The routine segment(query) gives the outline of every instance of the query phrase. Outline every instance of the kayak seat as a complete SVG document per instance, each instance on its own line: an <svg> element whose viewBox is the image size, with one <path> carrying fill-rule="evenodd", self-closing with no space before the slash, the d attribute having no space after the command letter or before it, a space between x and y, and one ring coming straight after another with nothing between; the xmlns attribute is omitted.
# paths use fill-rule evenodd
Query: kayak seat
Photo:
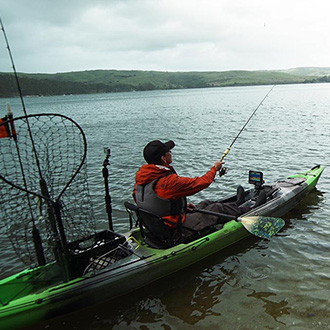
<svg viewBox="0 0 330 330"><path fill-rule="evenodd" d="M165 224L171 222L162 218L157 215L150 212L131 203L125 202L124 204L128 212L135 212L137 219L137 224L139 225L141 234L144 239L145 243L154 248L160 249L164 249L177 245L181 238L176 229L172 230Z"/></svg>

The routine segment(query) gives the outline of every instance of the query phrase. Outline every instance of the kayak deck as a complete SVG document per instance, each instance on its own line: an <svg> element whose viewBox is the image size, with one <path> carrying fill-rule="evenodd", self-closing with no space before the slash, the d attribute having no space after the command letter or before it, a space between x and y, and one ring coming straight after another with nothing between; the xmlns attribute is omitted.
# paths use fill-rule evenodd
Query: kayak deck
<svg viewBox="0 0 330 330"><path fill-rule="evenodd" d="M245 216L256 215L260 215L276 217L281 217L292 209L313 189L314 189L325 167L318 165L305 172L296 174L283 179L278 180L273 186L268 186L270 193L265 203L245 214ZM251 203L251 207L255 201L252 201L253 189L252 189L246 194L247 203Z"/></svg>

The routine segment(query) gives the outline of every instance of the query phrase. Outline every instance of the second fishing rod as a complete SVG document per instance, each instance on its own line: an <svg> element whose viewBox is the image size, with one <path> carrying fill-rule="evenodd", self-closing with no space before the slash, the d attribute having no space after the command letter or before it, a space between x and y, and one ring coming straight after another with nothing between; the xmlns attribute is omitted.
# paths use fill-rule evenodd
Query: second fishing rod
<svg viewBox="0 0 330 330"><path fill-rule="evenodd" d="M274 84L271 88L258 105L255 109L251 115L245 123L239 132L228 147L227 148L222 155L220 159L222 162L229 152L231 148L238 138L243 131L246 127L249 122L256 113L264 101L268 96L271 92L275 86ZM227 171L227 168L225 167L223 167L219 172L219 176L223 176Z"/></svg>

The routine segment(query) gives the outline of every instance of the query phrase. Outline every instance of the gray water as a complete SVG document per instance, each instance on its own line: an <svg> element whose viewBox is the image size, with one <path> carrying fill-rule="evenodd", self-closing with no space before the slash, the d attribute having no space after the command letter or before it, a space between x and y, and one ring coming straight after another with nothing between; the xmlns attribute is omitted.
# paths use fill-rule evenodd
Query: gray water
<svg viewBox="0 0 330 330"><path fill-rule="evenodd" d="M330 219L329 194L330 180L327 167L316 189L295 209L284 217L286 224L285 228L269 242L251 237L195 265L132 294L44 324L39 329L188 329L192 328L215 329L330 329L329 299L330 295L330 268L329 264L330 232L328 223ZM243 87L107 94L24 98L29 113L60 113L69 116L80 124L87 136L89 181L98 229L107 228L107 218L103 202L104 196L102 165L104 158L103 147L111 147L110 183L115 231L124 232L128 229L127 217L123 205L124 200L130 200L136 170L143 163L142 150L147 142L154 139L174 140L176 144L172 154L174 166L179 174L185 176L199 176L205 173L230 144L272 86ZM234 192L238 183L248 189L247 176L250 169L263 171L266 183L270 184L277 179L308 169L317 164L329 166L330 145L329 141L330 121L330 84L276 85L235 143L225 160L229 172L211 184L209 188L189 198L192 202L223 197ZM0 265L1 277L14 273L20 266L3 236L1 240ZM4 114L6 102L10 102L15 116L22 115L18 99L0 99L0 110Z"/></svg>

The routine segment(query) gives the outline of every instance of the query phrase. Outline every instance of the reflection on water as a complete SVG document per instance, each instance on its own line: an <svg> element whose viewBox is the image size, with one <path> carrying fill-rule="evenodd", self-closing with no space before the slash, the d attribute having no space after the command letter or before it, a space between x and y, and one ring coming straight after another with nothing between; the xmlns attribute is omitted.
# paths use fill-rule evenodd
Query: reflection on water
<svg viewBox="0 0 330 330"><path fill-rule="evenodd" d="M116 329L189 329L193 328L224 329L328 329L330 325L328 313L330 290L329 250L330 246L330 212L329 201L330 181L327 167L316 189L285 217L286 225L281 232L269 241L251 237L191 267L148 286L129 295L41 325L38 329L93 329L97 330ZM40 98L29 98L26 105L30 112L59 112L70 116L82 126L88 139L89 180L98 228L106 228L107 224L104 202L103 178L101 173L104 146L111 146L110 186L113 203L113 216L116 230L123 232L128 229L127 215L123 207L123 202L130 199L135 172L143 162L142 153L143 146L151 139L173 140L177 143L173 151L174 166L179 174L187 176L202 175L222 153L237 134L256 106L269 90L269 86L247 87L176 91L164 91ZM234 192L238 183L247 187L248 169L263 171L266 184L270 184L277 179L310 168L316 164L329 165L330 146L328 139L330 128L330 84L276 86L235 144L226 158L227 175L215 181L208 189L190 198L193 202L225 196ZM0 263L2 274L15 271L15 262L4 237L0 237L2 249ZM10 100L13 109L15 100Z"/></svg>
<svg viewBox="0 0 330 330"><path fill-rule="evenodd" d="M309 214L310 214L316 211L322 211L322 209L326 206L325 203L325 193L324 193L317 188L312 191L311 191L307 197L300 202L299 207L295 208L285 215L286 220L287 219L291 219L292 221L295 219L307 219Z"/></svg>
<svg viewBox="0 0 330 330"><path fill-rule="evenodd" d="M276 299L276 295L275 293L263 292L257 292L253 290L253 293L247 295L248 297L252 297L261 301L265 304L263 306L264 308L266 313L272 317L276 321L280 323L285 324L277 319L281 317L285 314L290 314L290 307L288 307L288 302L284 300L283 300L279 302L272 301Z"/></svg>

